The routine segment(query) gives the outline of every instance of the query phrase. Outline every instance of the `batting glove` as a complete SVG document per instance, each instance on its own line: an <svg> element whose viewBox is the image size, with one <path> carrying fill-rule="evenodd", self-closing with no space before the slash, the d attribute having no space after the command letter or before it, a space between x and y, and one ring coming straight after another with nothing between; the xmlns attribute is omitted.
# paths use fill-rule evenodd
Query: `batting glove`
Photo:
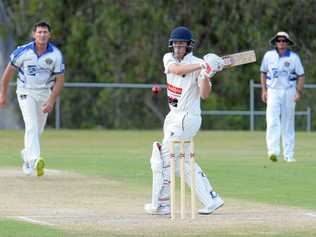
<svg viewBox="0 0 316 237"><path fill-rule="evenodd" d="M200 64L202 69L201 72L202 74L209 78L212 78L216 73L216 71L206 62L204 61Z"/></svg>
<svg viewBox="0 0 316 237"><path fill-rule="evenodd" d="M224 60L222 58L215 54L206 54L203 58L205 62L211 66L214 70L214 71L218 72L223 70L224 66Z"/></svg>

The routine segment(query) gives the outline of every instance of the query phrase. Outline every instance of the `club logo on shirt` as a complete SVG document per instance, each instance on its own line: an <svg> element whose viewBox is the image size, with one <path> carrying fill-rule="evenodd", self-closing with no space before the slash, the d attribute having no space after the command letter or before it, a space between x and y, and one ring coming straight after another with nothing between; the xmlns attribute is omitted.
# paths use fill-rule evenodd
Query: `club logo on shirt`
<svg viewBox="0 0 316 237"><path fill-rule="evenodd" d="M36 65L28 65L27 68L27 74L31 76L35 76L37 71L37 69Z"/></svg>
<svg viewBox="0 0 316 237"><path fill-rule="evenodd" d="M46 58L45 61L46 64L49 65L53 63L53 60L50 58Z"/></svg>
<svg viewBox="0 0 316 237"><path fill-rule="evenodd" d="M284 66L287 67L291 66L290 65L290 64L287 60L285 63L284 61Z"/></svg>

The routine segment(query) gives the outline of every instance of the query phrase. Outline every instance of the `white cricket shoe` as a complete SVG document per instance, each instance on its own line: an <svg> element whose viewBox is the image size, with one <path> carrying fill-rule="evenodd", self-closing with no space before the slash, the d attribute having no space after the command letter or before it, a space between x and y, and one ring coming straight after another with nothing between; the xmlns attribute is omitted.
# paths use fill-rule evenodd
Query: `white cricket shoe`
<svg viewBox="0 0 316 237"><path fill-rule="evenodd" d="M224 205L224 201L218 196L217 197L213 199L213 204L211 206L207 207L206 207L199 209L198 213L203 215L207 215L211 214L217 209L223 206Z"/></svg>
<svg viewBox="0 0 316 237"><path fill-rule="evenodd" d="M287 162L295 162L297 161L293 158L285 158L284 160Z"/></svg>
<svg viewBox="0 0 316 237"><path fill-rule="evenodd" d="M170 213L170 207L168 206L160 206L157 208L156 208L151 204L153 203L149 203L144 205L144 209L147 214L154 215L169 215Z"/></svg>
<svg viewBox="0 0 316 237"><path fill-rule="evenodd" d="M44 175L44 171L45 163L43 158L41 157L39 157L39 158L35 160L35 164L34 164L33 168L36 172L37 177L38 176L42 176Z"/></svg>
<svg viewBox="0 0 316 237"><path fill-rule="evenodd" d="M26 161L24 153L24 148L21 152L21 157L23 162L22 166L22 170L24 174L28 175L32 175L33 171L33 169L31 165L28 161Z"/></svg>
<svg viewBox="0 0 316 237"><path fill-rule="evenodd" d="M33 171L33 170L29 163L28 162L24 162L22 166L23 173L27 175L32 175Z"/></svg>
<svg viewBox="0 0 316 237"><path fill-rule="evenodd" d="M269 157L269 159L273 162L277 162L278 158L278 156L274 154L270 154Z"/></svg>

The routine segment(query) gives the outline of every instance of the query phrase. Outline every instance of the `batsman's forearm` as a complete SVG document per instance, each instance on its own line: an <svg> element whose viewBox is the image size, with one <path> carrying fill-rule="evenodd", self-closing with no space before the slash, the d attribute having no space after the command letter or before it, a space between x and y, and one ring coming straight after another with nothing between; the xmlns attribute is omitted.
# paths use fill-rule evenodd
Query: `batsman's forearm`
<svg viewBox="0 0 316 237"><path fill-rule="evenodd" d="M52 92L50 96L50 101L51 99L54 103L55 102L57 97L59 96L61 91L64 86L64 76L60 76L56 78L56 81L53 88Z"/></svg>
<svg viewBox="0 0 316 237"><path fill-rule="evenodd" d="M173 64L169 66L169 71L172 73L179 75L184 75L190 73L194 71L202 69L200 64L188 64L184 65L180 64Z"/></svg>
<svg viewBox="0 0 316 237"><path fill-rule="evenodd" d="M201 81L200 88L200 97L205 100L206 99L207 99L212 89L211 85L209 81L209 79L205 79Z"/></svg>

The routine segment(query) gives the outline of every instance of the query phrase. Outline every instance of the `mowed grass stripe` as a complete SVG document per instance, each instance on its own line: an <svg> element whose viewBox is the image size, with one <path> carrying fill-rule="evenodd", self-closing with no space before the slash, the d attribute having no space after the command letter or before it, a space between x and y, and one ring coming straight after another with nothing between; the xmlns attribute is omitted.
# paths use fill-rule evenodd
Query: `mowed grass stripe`
<svg viewBox="0 0 316 237"><path fill-rule="evenodd" d="M245 132L201 131L195 139L196 149L196 156L199 163L212 182L215 188L223 197L275 204L295 206L312 209L316 209L315 197L316 193L316 164L315 149L316 133L297 133L296 152L297 163L286 163L282 160L272 164L268 159L266 153L264 132ZM136 192L141 191L150 194L151 184L151 173L149 160L153 140L162 140L162 131L130 131L96 130L46 130L42 138L42 155L46 158L47 168L54 169L59 169L78 172L87 175L95 175L119 181ZM23 143L23 131L0 130L0 166L20 166L21 162L19 154Z"/></svg>

